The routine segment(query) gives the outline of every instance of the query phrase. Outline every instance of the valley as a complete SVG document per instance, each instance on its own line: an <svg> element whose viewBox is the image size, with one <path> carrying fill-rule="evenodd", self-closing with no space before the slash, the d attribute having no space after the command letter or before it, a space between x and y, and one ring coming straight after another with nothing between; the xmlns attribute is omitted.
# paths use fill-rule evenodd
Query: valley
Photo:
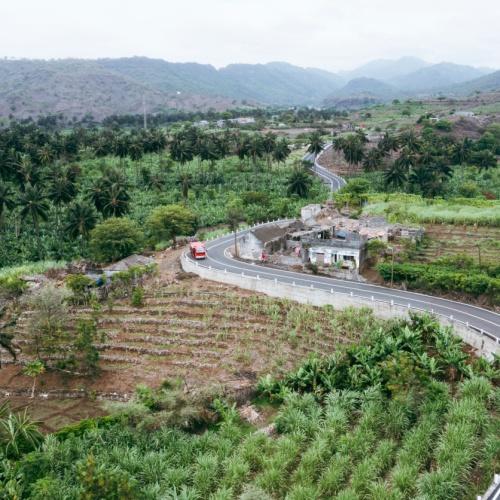
<svg viewBox="0 0 500 500"><path fill-rule="evenodd" d="M500 81L496 68L431 62L415 57L376 60L339 73L284 63L208 65L142 57L100 57L92 59L3 59L0 68L0 498L39 499L327 500L469 499L485 493L500 465L499 383L500 291Z"/></svg>

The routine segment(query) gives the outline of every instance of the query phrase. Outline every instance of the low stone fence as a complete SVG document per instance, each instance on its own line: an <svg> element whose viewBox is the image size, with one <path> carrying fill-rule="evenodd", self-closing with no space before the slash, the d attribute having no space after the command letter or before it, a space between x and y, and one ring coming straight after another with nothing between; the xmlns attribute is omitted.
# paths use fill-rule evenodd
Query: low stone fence
<svg viewBox="0 0 500 500"><path fill-rule="evenodd" d="M245 289L265 294L272 297L285 298L305 304L317 306L331 305L336 309L344 309L350 307L367 307L372 309L375 316L384 319L399 317L407 317L410 311L424 311L413 307L405 307L378 300L371 300L364 297L335 292L331 293L325 290L284 283L277 280L271 280L234 273L208 267L190 259L186 253L181 256L181 264L184 271L194 273L205 279L233 285ZM498 341L469 327L464 323L436 314L436 316L443 325L452 326L455 333L467 343L476 349L479 355L489 359L500 350Z"/></svg>

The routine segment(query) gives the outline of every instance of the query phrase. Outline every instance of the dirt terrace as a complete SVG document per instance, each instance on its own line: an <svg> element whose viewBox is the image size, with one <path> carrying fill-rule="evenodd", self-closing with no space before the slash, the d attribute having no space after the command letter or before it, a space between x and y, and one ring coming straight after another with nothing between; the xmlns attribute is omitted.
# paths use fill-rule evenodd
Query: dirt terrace
<svg viewBox="0 0 500 500"><path fill-rule="evenodd" d="M429 240L429 245L424 248L419 252L418 259L426 262L434 260L439 257L456 255L461 253L473 257L477 264L480 254L482 263L497 264L500 251L500 228L490 227L458 225L440 224L425 224L425 233Z"/></svg>
<svg viewBox="0 0 500 500"><path fill-rule="evenodd" d="M101 372L94 378L77 377L48 370L37 383L37 395L31 409L36 417L45 420L53 413L48 426L51 430L59 425L62 415L72 420L72 414L81 415L86 406L77 404L75 399L110 400L124 401L130 398L138 384L157 386L167 379L183 378L187 390L204 391L224 390L231 393L248 393L260 375L268 373L278 374L291 370L312 353L328 354L359 337L365 323L371 321L369 316L360 315L354 328L349 314L295 304L287 301L277 300L183 274L177 266L176 255L167 254L158 258L160 274L147 283L143 307L132 307L128 299L117 300L110 309L105 304L99 318L99 330L105 333L104 341L99 346ZM18 407L34 401L28 398L31 379L21 374L22 366L10 364L0 369L1 389ZM14 339L23 350L19 361L28 361L29 339L24 328L31 312L25 310L19 320L19 335ZM90 316L91 309L80 307L73 311L73 318ZM90 404L91 414L102 412L99 402Z"/></svg>

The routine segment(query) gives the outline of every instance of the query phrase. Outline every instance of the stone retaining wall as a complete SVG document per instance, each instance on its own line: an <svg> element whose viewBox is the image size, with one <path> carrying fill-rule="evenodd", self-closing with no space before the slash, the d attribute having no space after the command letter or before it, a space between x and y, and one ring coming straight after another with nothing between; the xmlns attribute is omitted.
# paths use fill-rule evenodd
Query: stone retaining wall
<svg viewBox="0 0 500 500"><path fill-rule="evenodd" d="M183 255L181 259L181 264L184 271L194 273L205 279L237 286L244 289L266 294L272 297L285 298L305 304L317 306L331 305L336 309L344 309L348 307L368 307L372 309L376 317L386 319L397 317L407 317L410 310L417 311L413 308L408 308L380 301L373 301L360 297L352 297L348 294L338 293L331 293L321 289L298 286L271 280L257 278L215 269L210 269L191 260ZM478 354L491 360L493 354L500 351L498 342L469 328L465 324L437 315L440 322L444 325L453 327L455 334L477 350Z"/></svg>

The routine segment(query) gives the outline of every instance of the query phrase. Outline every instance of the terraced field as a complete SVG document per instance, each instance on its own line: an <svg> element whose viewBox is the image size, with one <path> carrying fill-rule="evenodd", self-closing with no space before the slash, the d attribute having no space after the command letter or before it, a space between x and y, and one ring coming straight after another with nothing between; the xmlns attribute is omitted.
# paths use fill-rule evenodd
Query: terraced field
<svg viewBox="0 0 500 500"><path fill-rule="evenodd" d="M39 384L40 392L52 397L93 395L102 399L128 400L138 384L156 386L167 379L182 378L189 389L204 389L223 388L230 392L244 392L251 387L262 373L277 374L287 372L312 353L330 354L340 347L360 337L373 320L369 312L336 312L327 308L319 309L248 293L226 286L191 278L172 284L162 283L155 278L147 285L143 307L131 307L128 299L122 299L111 305L104 305L99 314L98 328L103 334L103 340L99 345L101 373L93 378L61 376L49 371L42 376ZM4 388L14 394L21 392L27 393L30 386L28 378L20 374L21 366L11 365L3 369ZM27 362L30 342L25 329L31 312L24 311L18 321L18 334L15 341L22 349L20 361ZM72 311L73 319L89 317L93 312L88 308L77 308Z"/></svg>
<svg viewBox="0 0 500 500"><path fill-rule="evenodd" d="M480 254L482 263L497 263L500 252L500 228L496 227L479 227L458 225L438 224L426 224L425 229L429 244L419 251L418 260L425 262L432 261L439 257L455 255L463 253L473 257L478 263Z"/></svg>

